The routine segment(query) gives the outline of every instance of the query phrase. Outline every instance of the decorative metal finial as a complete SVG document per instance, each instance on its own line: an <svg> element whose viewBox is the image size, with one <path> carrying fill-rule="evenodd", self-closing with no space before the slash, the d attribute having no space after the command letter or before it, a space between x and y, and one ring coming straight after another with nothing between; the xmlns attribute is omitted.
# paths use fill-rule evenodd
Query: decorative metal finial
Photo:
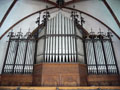
<svg viewBox="0 0 120 90"><path fill-rule="evenodd" d="M84 18L82 16L81 11L80 14L81 25L82 27L85 22Z"/></svg>
<svg viewBox="0 0 120 90"><path fill-rule="evenodd" d="M39 12L39 17L37 18L36 25L37 23L39 27L40 23L40 18L41 12Z"/></svg>
<svg viewBox="0 0 120 90"><path fill-rule="evenodd" d="M104 32L101 31L101 28L99 28L99 30L98 34L104 36Z"/></svg>
<svg viewBox="0 0 120 90"><path fill-rule="evenodd" d="M78 20L79 14L78 16L77 11L73 10L72 9L71 13L72 20L74 20L76 24L77 23L80 21ZM73 9L75 9L75 5L73 5Z"/></svg>
<svg viewBox="0 0 120 90"><path fill-rule="evenodd" d="M95 31L94 33L92 27L91 30L90 35L95 35Z"/></svg>
<svg viewBox="0 0 120 90"><path fill-rule="evenodd" d="M108 29L107 36L110 38L113 36L111 31Z"/></svg>
<svg viewBox="0 0 120 90"><path fill-rule="evenodd" d="M46 10L46 12L44 12L43 19L43 23L44 23L48 22L46 21L49 20L50 16L50 13ZM47 7L46 6L46 8L47 8Z"/></svg>
<svg viewBox="0 0 120 90"><path fill-rule="evenodd" d="M91 31L89 37L90 38L94 39L96 37L95 32L94 33L91 27Z"/></svg>
<svg viewBox="0 0 120 90"><path fill-rule="evenodd" d="M23 33L21 31L22 29L20 27L20 31L16 33L18 34L16 36L19 38L23 36Z"/></svg>
<svg viewBox="0 0 120 90"><path fill-rule="evenodd" d="M27 37L31 36L30 28L29 28L27 33L26 31L25 37Z"/></svg>
<svg viewBox="0 0 120 90"><path fill-rule="evenodd" d="M12 28L11 32L8 33L7 37L14 37L14 33Z"/></svg>

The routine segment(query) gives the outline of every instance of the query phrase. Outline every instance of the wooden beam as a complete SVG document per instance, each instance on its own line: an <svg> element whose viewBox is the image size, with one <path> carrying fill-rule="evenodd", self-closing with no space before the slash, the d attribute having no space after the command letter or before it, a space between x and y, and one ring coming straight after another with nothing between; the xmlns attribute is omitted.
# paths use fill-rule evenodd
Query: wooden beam
<svg viewBox="0 0 120 90"><path fill-rule="evenodd" d="M109 5L106 0L103 0L103 2L113 17L120 29L120 23L113 11Z"/></svg>
<svg viewBox="0 0 120 90"><path fill-rule="evenodd" d="M63 89L61 90L74 90L72 89L76 90L80 89L87 90L87 89L89 90L93 90L96 89L94 90L98 89L102 89L115 90L120 90L120 86L83 86L79 87L81 86L71 87L59 87L60 86L56 87L55 86L51 87L47 87L43 86L45 87L39 86L21 86L20 89L23 90L23 89L26 90L30 90L28 89L33 90L57 90L57 87L59 90ZM15 90L19 87L17 86L0 86L0 89L3 90L5 89L10 90Z"/></svg>
<svg viewBox="0 0 120 90"><path fill-rule="evenodd" d="M14 0L8 9L1 21L0 26L1 27L8 15L14 6L16 4L17 0Z"/></svg>

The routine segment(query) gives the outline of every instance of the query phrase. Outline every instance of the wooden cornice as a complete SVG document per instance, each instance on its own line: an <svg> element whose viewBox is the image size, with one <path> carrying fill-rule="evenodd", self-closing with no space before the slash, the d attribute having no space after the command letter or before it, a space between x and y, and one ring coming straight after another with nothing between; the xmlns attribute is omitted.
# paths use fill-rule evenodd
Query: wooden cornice
<svg viewBox="0 0 120 90"><path fill-rule="evenodd" d="M106 0L103 0L103 2L113 17L120 29L120 23L113 11L111 7L109 5Z"/></svg>
<svg viewBox="0 0 120 90"><path fill-rule="evenodd" d="M17 0L14 0L6 12L0 23L0 27L1 27L7 17L14 6L16 4Z"/></svg>
<svg viewBox="0 0 120 90"><path fill-rule="evenodd" d="M65 87L60 86L62 87L59 86L55 87L56 86L51 87L49 86L47 87L43 86L45 87L35 86L21 86L20 89L23 90L56 90L56 88L60 90L102 90L100 89L105 90L103 89L108 90L120 90L120 86L81 86L71 87L73 86L69 87L71 86L67 87L63 86ZM0 86L0 89L2 90L6 90L4 89L9 90L15 90L19 87L17 86Z"/></svg>

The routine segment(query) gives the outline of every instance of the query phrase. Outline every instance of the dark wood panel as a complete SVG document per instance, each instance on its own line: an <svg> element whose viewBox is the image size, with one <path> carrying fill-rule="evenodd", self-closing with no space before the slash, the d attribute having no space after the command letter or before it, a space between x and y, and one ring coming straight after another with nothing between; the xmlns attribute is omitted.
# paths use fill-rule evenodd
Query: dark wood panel
<svg viewBox="0 0 120 90"><path fill-rule="evenodd" d="M119 87L120 83L120 76L118 75L88 75L88 85L92 85L101 86L114 86L118 85Z"/></svg>
<svg viewBox="0 0 120 90"><path fill-rule="evenodd" d="M87 75L87 68L85 64L80 64L76 63L72 64L71 63L67 64L66 63L62 64L58 63L44 63L42 64L38 64L34 65L34 71L33 75L17 74L2 74L0 78L1 82L1 85L13 86L17 85L24 86L56 86L89 86L87 85L94 86L119 86L120 84L120 75L108 75L110 74L102 75Z"/></svg>
<svg viewBox="0 0 120 90"><path fill-rule="evenodd" d="M5 74L1 75L1 85L11 86L20 85L24 86L25 84L25 86L32 85L32 75L28 75L16 74L12 75L14 74Z"/></svg>
<svg viewBox="0 0 120 90"><path fill-rule="evenodd" d="M28 86L30 87L26 86L28 87L24 86L23 88L21 85L20 90L95 90L93 89L97 90L98 88L104 90L102 89L109 90L120 90L120 86L93 86L95 87L88 86L74 87L39 87L33 86L35 87ZM18 87L16 86L2 86L1 85L0 90L17 90Z"/></svg>
<svg viewBox="0 0 120 90"><path fill-rule="evenodd" d="M71 63L67 64L50 64L46 63L48 64L38 64L34 66L34 69L33 82L35 85L48 86L74 86L87 85L87 79L86 81L87 75L87 70L86 65L82 64L69 64Z"/></svg>
<svg viewBox="0 0 120 90"><path fill-rule="evenodd" d="M0 86L1 84L1 74L0 76Z"/></svg>

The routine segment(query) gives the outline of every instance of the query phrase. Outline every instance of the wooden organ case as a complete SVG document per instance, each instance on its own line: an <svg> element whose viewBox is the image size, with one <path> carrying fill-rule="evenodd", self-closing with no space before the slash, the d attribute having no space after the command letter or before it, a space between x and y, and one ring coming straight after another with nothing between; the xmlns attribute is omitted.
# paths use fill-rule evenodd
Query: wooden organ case
<svg viewBox="0 0 120 90"><path fill-rule="evenodd" d="M24 38L21 31L16 34L18 35L14 35L13 31L9 33L9 40L3 67L0 84L3 85L20 85L27 86L25 85L32 86L78 86L99 85L119 85L120 83L119 78L120 78L115 55L110 31L105 37L101 31L100 31L98 35L95 35L93 31L89 34L84 31L82 25L84 21L83 17L81 17L81 24L79 24L78 15L76 11L72 11L71 16L71 17L64 16L60 10L57 15L54 17L50 18L50 14L46 11L44 16L43 14L43 22L44 23L40 24L40 16L37 21L38 25L38 27L36 31L32 33L28 32Z"/></svg>

